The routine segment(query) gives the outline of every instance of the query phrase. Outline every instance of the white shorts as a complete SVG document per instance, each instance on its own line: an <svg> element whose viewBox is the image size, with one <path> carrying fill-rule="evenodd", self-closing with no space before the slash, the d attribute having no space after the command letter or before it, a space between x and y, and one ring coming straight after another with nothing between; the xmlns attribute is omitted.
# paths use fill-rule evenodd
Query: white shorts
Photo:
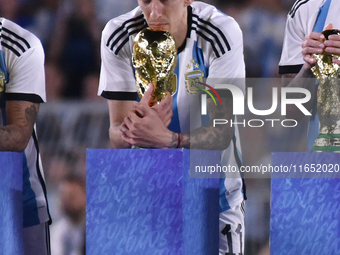
<svg viewBox="0 0 340 255"><path fill-rule="evenodd" d="M244 255L245 230L244 217L244 213L245 201L235 207L223 212L219 214L219 255L224 255L235 254Z"/></svg>

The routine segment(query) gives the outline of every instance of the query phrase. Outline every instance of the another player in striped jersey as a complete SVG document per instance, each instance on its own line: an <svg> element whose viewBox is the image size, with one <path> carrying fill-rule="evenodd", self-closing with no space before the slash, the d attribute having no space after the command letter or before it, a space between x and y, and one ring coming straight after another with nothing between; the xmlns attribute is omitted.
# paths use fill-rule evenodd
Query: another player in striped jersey
<svg viewBox="0 0 340 255"><path fill-rule="evenodd" d="M0 150L22 152L23 170L23 223L24 255L40 255L50 254L49 247L49 224L50 218L47 206L46 193L44 178L35 129L35 122L38 114L39 104L46 100L45 91L44 58L44 52L40 41L31 33L12 22L0 17L0 91L1 93L0 100L2 120L0 131Z"/></svg>
<svg viewBox="0 0 340 255"><path fill-rule="evenodd" d="M161 148L174 148L178 147L222 150L222 164L239 167L241 163L240 152L240 143L237 129L229 125L222 125L215 129L211 123L203 127L199 109L201 108L197 89L193 84L195 80L215 86L213 79L244 78L245 74L242 33L234 19L219 12L214 6L191 0L138 0L139 6L130 12L109 21L103 31L101 50L102 63L99 88L98 94L108 99L110 114L110 138L113 148L128 148L132 145L144 147ZM157 105L151 108L146 104L149 94L153 88L151 85L144 98L139 103L135 102L137 97L132 60L132 48L135 35L147 26L162 28L170 32L175 39L178 56L177 66L175 72L177 80L177 90L173 97L167 96ZM243 254L244 247L243 180L238 178L221 179L220 194L220 254ZM222 106L216 106L211 98L207 102L210 119L234 119L232 112L232 98L222 97ZM190 100L197 102L194 108L198 110L194 119L190 109ZM244 82L238 86L244 92ZM136 110L142 114L142 119L136 114Z"/></svg>
<svg viewBox="0 0 340 255"><path fill-rule="evenodd" d="M323 43L324 37L320 32L324 30L333 28L340 29L340 20L339 16L340 10L340 5L338 1L324 0L297 0L288 14L282 53L279 65L279 71L284 77L291 78L297 77L288 86L303 87L309 89L312 93L312 98L305 106L313 113L309 127L308 134L308 149L311 149L319 132L319 123L316 111L316 93L317 87L311 79L298 79L301 78L314 78L311 68L317 60L311 56L315 53L327 52L340 55L340 35L332 35ZM304 115L297 109L287 109L288 113L293 118L299 119ZM340 64L339 60L333 58L333 62Z"/></svg>

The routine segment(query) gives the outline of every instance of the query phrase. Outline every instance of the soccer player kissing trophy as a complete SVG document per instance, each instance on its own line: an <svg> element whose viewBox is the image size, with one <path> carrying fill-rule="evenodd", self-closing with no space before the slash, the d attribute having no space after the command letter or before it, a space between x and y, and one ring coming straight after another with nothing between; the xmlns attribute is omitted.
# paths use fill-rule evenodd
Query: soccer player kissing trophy
<svg viewBox="0 0 340 255"><path fill-rule="evenodd" d="M169 32L155 28L146 28L139 32L135 38L134 42L132 62L135 69L135 74L137 90L140 98L144 95L150 83L154 86L153 93L149 102L150 107L154 105L167 95L167 91L171 94L176 93L176 79L174 72L177 61L177 55L175 41Z"/></svg>

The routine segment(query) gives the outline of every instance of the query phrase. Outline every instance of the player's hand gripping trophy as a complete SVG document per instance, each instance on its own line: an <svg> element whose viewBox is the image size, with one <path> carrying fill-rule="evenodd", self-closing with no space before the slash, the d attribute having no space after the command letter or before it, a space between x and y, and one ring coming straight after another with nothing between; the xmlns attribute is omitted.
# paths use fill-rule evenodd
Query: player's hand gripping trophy
<svg viewBox="0 0 340 255"><path fill-rule="evenodd" d="M146 28L138 33L134 41L132 62L135 69L135 74L137 90L140 98L144 95L150 83L153 84L154 88L153 93L149 102L149 107L153 106L166 96L168 91L171 95L176 92L176 79L174 73L177 61L177 53L174 39L167 31L150 28Z"/></svg>
<svg viewBox="0 0 340 255"><path fill-rule="evenodd" d="M335 152L340 152L340 102L339 65L332 62L333 57L340 59L340 56L324 52L320 54L313 54L317 61L315 65L312 69L312 71L316 77L319 83L317 94L317 110L320 123L319 134L314 144L312 151L317 152L324 152L328 151ZM324 30L322 33L327 41L329 35L334 34L340 34L340 30L332 29L330 30Z"/></svg>

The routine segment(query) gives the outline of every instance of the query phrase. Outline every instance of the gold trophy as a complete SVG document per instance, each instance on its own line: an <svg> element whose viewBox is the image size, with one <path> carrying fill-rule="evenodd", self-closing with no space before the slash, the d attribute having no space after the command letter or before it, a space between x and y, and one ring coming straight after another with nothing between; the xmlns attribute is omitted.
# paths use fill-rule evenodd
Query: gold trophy
<svg viewBox="0 0 340 255"><path fill-rule="evenodd" d="M340 97L339 70L339 65L332 63L332 59L336 58L340 59L340 56L324 52L320 54L313 54L317 61L315 65L312 69L312 71L316 77L319 83L317 94L317 109L320 125L319 134L311 151L318 152L340 152ZM330 30L326 30L322 32L327 41L329 35L334 34L340 34L340 30L332 29Z"/></svg>
<svg viewBox="0 0 340 255"><path fill-rule="evenodd" d="M177 55L175 41L169 32L163 30L151 28L146 28L138 33L134 40L132 61L135 69L135 74L137 91L141 99L151 82L154 86L154 90L148 105L153 106L163 99L168 91L171 95L176 92L176 78L174 72L177 61Z"/></svg>

